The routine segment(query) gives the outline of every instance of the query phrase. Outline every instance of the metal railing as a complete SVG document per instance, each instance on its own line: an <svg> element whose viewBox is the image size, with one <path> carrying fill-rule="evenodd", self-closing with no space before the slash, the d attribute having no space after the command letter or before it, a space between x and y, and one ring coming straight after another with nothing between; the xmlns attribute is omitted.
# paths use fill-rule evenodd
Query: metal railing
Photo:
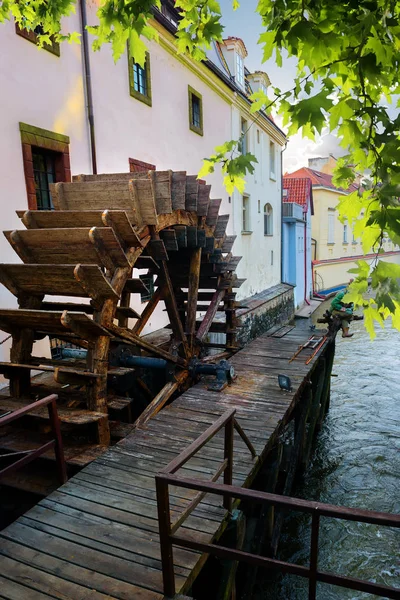
<svg viewBox="0 0 400 600"><path fill-rule="evenodd" d="M16 452L9 452L5 454L0 454L0 459L14 459L22 455L18 460L0 470L0 480L6 475L17 470L51 449L54 449L59 477L63 484L68 480L59 421L56 402L58 397L55 393L40 400L33 402L22 408L0 416L0 427L7 425L16 420L28 414L32 411L47 405L51 427L54 438L37 448L31 450Z"/></svg>
<svg viewBox="0 0 400 600"><path fill-rule="evenodd" d="M196 440L156 476L156 485L164 592L166 597L172 597L176 594L173 554L173 545L231 560L244 562L258 566L276 569L281 572L300 576L309 579L309 600L316 600L317 581L359 591L370 593L382 597L400 600L400 589L318 570L318 552L320 517L328 517L400 528L400 515L361 510L309 501L232 486L233 448L233 440L234 428L238 431L255 458L255 450L235 419L235 408L225 413ZM224 507L231 511L233 498L286 508L312 515L310 559L309 567L249 553L215 544L197 542L175 534L178 529L208 492L224 497ZM174 475L178 470L225 426L224 461L209 482ZM199 492L175 521L171 523L169 495L169 485L181 487ZM224 472L224 484L215 483Z"/></svg>

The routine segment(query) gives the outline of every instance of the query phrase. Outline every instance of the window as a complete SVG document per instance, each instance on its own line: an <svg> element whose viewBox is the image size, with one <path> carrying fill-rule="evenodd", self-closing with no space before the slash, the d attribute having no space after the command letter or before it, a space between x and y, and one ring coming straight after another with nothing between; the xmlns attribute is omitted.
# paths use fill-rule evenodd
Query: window
<svg viewBox="0 0 400 600"><path fill-rule="evenodd" d="M20 36L37 45L38 43L38 36L44 34L45 32L42 26L38 25L34 30L30 30L22 28L16 23L16 33ZM51 43L49 44L45 43L43 46L44 49L53 54L59 57L60 55L60 44L51 37Z"/></svg>
<svg viewBox="0 0 400 600"><path fill-rule="evenodd" d="M274 142L270 141L269 145L269 149L270 169L270 178L272 179L276 179L276 163L275 150L275 146Z"/></svg>
<svg viewBox="0 0 400 600"><path fill-rule="evenodd" d="M260 143L260 130L257 129L257 143Z"/></svg>
<svg viewBox="0 0 400 600"><path fill-rule="evenodd" d="M353 244L357 244L357 241L355 237L354 230L354 224L353 222L352 231L352 242Z"/></svg>
<svg viewBox="0 0 400 600"><path fill-rule="evenodd" d="M304 249L304 236L298 236L298 254L303 253Z"/></svg>
<svg viewBox="0 0 400 600"><path fill-rule="evenodd" d="M272 207L268 202L264 207L264 235L273 235L273 211Z"/></svg>
<svg viewBox="0 0 400 600"><path fill-rule="evenodd" d="M151 90L150 61L150 56L148 52L146 52L145 64L143 68L137 63L134 62L132 57L128 54L130 92L131 96L141 101L150 106L152 105Z"/></svg>
<svg viewBox="0 0 400 600"><path fill-rule="evenodd" d="M189 100L189 125L191 130L200 135L203 135L203 114L202 97L199 93L189 86L188 88Z"/></svg>
<svg viewBox="0 0 400 600"><path fill-rule="evenodd" d="M344 223L343 228L343 243L346 244L348 243L348 224L346 223Z"/></svg>
<svg viewBox="0 0 400 600"><path fill-rule="evenodd" d="M273 266L274 256L273 250L271 250L271 266Z"/></svg>
<svg viewBox="0 0 400 600"><path fill-rule="evenodd" d="M335 215L333 211L329 211L331 212L328 212L328 234L327 243L329 244L333 244L334 242L334 231Z"/></svg>
<svg viewBox="0 0 400 600"><path fill-rule="evenodd" d="M248 128L246 119L241 118L241 128L239 144L239 152L244 155L248 152L247 146L247 132Z"/></svg>
<svg viewBox="0 0 400 600"><path fill-rule="evenodd" d="M141 302L147 302L151 299L154 294L154 280L153 275L149 275L145 274L147 275L139 275L139 278L147 288L150 291L144 291L140 293L141 295Z"/></svg>
<svg viewBox="0 0 400 600"><path fill-rule="evenodd" d="M236 80L239 85L243 87L244 87L244 68L243 57L238 53L236 53Z"/></svg>
<svg viewBox="0 0 400 600"><path fill-rule="evenodd" d="M242 232L250 232L250 209L249 196L243 195L242 200Z"/></svg>
<svg viewBox="0 0 400 600"><path fill-rule="evenodd" d="M50 183L55 183L55 169L56 153L40 148L32 147L32 159L35 185L37 208L40 210L47 210L54 209L49 186Z"/></svg>
<svg viewBox="0 0 400 600"><path fill-rule="evenodd" d="M261 213L261 202L262 201L258 200L258 213Z"/></svg>
<svg viewBox="0 0 400 600"><path fill-rule="evenodd" d="M50 191L50 184L57 182L67 182L71 181L69 146L69 136L53 132L26 124L19 123L22 146L22 156L28 200L28 207L32 210L53 208Z"/></svg>

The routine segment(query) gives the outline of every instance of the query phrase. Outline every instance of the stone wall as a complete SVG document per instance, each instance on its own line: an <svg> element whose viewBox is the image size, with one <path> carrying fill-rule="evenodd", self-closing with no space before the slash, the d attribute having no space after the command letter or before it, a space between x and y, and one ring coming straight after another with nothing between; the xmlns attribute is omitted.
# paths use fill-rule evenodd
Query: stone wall
<svg viewBox="0 0 400 600"><path fill-rule="evenodd" d="M242 301L242 304L249 308L240 309L237 314L241 319L242 326L239 331L238 340L239 344L243 345L264 333L275 325L285 325L294 318L294 288L287 284L280 284Z"/></svg>

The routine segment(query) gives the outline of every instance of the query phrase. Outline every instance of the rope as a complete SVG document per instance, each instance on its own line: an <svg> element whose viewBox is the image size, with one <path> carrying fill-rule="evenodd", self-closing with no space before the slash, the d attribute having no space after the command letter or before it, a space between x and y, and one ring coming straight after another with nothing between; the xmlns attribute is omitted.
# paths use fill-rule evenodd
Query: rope
<svg viewBox="0 0 400 600"><path fill-rule="evenodd" d="M5 339L0 342L0 346L1 345L4 343L12 337L12 335L9 335L9 336L5 338Z"/></svg>

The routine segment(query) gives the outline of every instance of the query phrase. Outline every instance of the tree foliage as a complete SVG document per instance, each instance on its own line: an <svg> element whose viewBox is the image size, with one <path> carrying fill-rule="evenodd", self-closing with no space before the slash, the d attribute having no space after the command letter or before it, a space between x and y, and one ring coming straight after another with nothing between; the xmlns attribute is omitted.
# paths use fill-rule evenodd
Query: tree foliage
<svg viewBox="0 0 400 600"><path fill-rule="evenodd" d="M359 260L349 298L364 309L366 326L372 332L372 324L391 316L393 325L400 329L400 267L380 260L383 239L387 236L396 244L400 244L400 123L399 106L400 86L398 79L400 56L400 2L392 0L259 0L257 9L264 25L258 42L263 46L263 61L273 59L282 66L282 52L297 59L297 73L291 89L283 91L275 87L272 99L260 91L252 97L252 112L275 110L281 115L289 136L298 132L312 140L326 128L338 136L346 154L338 163L334 179L335 185L346 188L355 181L357 172L367 176L368 185L359 187L358 191L342 197L338 207L340 218L354 224L354 236L361 238L364 253L377 252L372 265ZM121 56L128 41L133 59L143 65L145 58L145 39L154 39L157 34L151 23L153 5L160 6L160 0L101 0L97 14L99 24L88 29L94 36L93 48L98 49L105 43L111 44L115 61ZM176 0L175 5L181 13L177 34L177 50L201 61L213 40L221 40L223 29L219 0ZM45 32L39 36L39 43L48 43L50 34L60 41L74 41L80 36L75 32L61 32L61 19L75 11L75 0L1 0L0 5L0 22L13 16L21 27L35 29L40 24ZM218 163L222 166L227 188L230 194L235 187L243 191L246 173L252 172L255 156L240 154L238 141L229 141L217 148L212 156L205 160L201 175L212 172ZM375 293L373 299L366 296L368 278ZM238 8L240 0L232 0L232 9Z"/></svg>

